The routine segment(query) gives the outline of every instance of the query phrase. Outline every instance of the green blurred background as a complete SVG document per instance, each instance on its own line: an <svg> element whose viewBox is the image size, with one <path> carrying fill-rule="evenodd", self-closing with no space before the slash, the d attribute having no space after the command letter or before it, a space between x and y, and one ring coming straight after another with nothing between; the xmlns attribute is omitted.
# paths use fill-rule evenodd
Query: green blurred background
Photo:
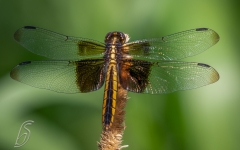
<svg viewBox="0 0 240 150"><path fill-rule="evenodd" d="M239 57L240 41L240 12L238 0L221 1L217 0L189 1L157 0L120 0L107 0L95 1L71 0L67 1L61 0L14 0L5 1L0 0L0 129L0 150L12 150L16 140L18 132L22 123L28 120L35 121L31 126L27 126L31 131L31 136L27 143L18 149L25 150L81 150L97 149L97 142L100 136L101 128L101 113L103 89L91 93L81 94L61 94L28 86L12 80L9 75L10 70L20 62L28 60L46 60L46 58L32 54L14 41L13 35L16 30L25 25L31 25L43 28L67 35L82 37L103 41L106 33L110 31L121 31L129 34L132 40L165 36L177 32L200 27L206 27L214 29L220 36L220 42L205 52L193 57L185 59L184 61L202 62L212 66L220 73L220 80L214 84L190 91L184 91L163 95L153 95L129 93L130 99L127 104L126 111L126 127L122 144L129 145L129 150L240 150L240 119L239 115L240 111L240 76L240 61Z"/></svg>

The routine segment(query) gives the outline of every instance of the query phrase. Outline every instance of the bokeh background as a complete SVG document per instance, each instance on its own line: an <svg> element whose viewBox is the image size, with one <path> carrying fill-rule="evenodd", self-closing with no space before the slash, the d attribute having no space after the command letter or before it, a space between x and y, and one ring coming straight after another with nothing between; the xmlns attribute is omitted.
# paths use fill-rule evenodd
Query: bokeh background
<svg viewBox="0 0 240 150"><path fill-rule="evenodd" d="M214 67L220 73L220 80L214 84L197 89L162 95L154 95L129 93L130 99L127 104L126 111L126 128L123 140L123 145L129 145L128 149L137 150L240 150L240 90L240 66L240 41L240 15L239 2L235 0L222 1L216 0L189 1L157 0L130 0L126 1L114 0L89 1L79 0L17 0L0 0L0 131L0 150L14 150L14 145L21 125L28 120L34 120L34 124L27 126L32 133L27 143L18 149L25 150L81 150L97 149L97 141L99 141L101 130L101 113L103 89L91 93L79 94L62 94L35 88L22 84L11 79L9 73L14 66L23 61L30 60L46 60L46 58L32 54L14 41L13 34L19 28L26 25L31 25L51 30L62 34L93 39L103 41L106 33L110 31L121 31L129 34L132 40L147 38L159 37L194 28L205 27L214 29L220 36L220 41L208 50L196 56L183 60L206 63Z"/></svg>

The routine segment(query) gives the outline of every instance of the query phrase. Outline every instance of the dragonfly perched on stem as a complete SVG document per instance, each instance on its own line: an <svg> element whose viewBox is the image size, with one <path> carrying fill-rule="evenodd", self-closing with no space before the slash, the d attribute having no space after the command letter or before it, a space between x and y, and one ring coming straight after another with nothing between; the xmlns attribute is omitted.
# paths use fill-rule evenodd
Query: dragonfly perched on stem
<svg viewBox="0 0 240 150"><path fill-rule="evenodd" d="M102 122L105 129L111 128L114 118L115 111L118 92L117 85L120 84L122 88L130 92L154 94L160 94L169 93L181 90L187 90L196 88L216 82L219 78L218 72L210 66L202 63L177 61L177 60L196 55L211 47L219 41L219 35L213 30L206 28L198 28L189 30L158 38L138 40L132 42L128 42L130 37L126 34L121 32L109 32L105 37L105 42L100 42L89 39L67 36L44 29L31 26L26 26L16 31L14 35L15 40L28 50L36 54L56 60L42 61L26 61L21 63L12 69L11 73L11 77L16 80L34 87L46 89L58 92L69 93L82 93L91 92L100 89L105 82L103 101Z"/></svg>

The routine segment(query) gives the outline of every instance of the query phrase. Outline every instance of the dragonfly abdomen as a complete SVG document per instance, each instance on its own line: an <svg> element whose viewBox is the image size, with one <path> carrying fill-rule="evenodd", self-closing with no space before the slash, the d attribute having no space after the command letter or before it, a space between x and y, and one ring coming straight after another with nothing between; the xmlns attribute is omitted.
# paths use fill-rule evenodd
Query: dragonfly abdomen
<svg viewBox="0 0 240 150"><path fill-rule="evenodd" d="M102 117L102 121L104 128L109 129L107 128L111 127L114 120L115 110L116 106L117 94L118 76L117 72L117 68L116 64L110 64L108 68L106 79L105 87L104 92L103 104Z"/></svg>

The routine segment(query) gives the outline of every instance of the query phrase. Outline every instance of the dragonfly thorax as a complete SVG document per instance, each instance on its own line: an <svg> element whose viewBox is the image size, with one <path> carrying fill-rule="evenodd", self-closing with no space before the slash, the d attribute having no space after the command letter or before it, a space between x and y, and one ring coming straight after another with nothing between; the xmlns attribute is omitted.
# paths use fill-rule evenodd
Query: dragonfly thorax
<svg viewBox="0 0 240 150"><path fill-rule="evenodd" d="M107 34L105 38L105 47L106 49L104 57L106 61L110 61L108 62L116 64L117 63L116 61L120 56L121 58L122 51L121 53L121 48L123 44L124 44L129 40L129 36L126 34L122 32L120 32L114 31L116 32L111 32L107 33Z"/></svg>

